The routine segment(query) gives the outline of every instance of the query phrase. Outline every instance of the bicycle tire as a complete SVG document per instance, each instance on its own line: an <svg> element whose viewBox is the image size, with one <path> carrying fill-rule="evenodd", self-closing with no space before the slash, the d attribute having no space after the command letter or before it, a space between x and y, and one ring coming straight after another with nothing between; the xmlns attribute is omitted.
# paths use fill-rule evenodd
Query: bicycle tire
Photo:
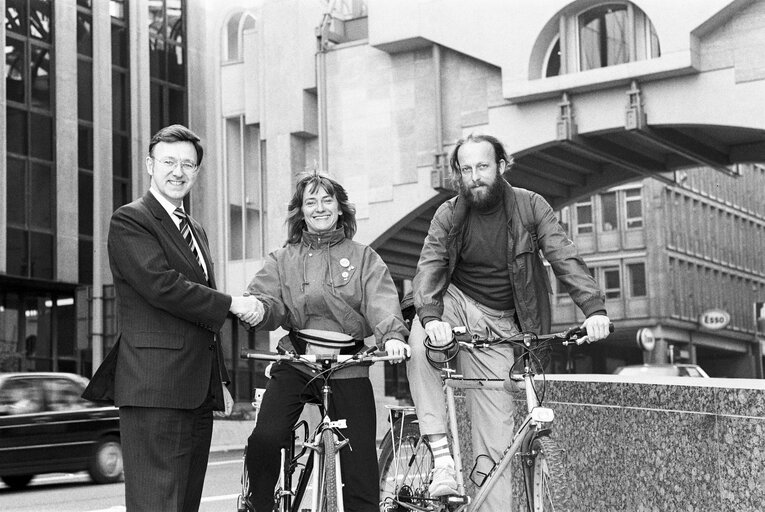
<svg viewBox="0 0 765 512"><path fill-rule="evenodd" d="M571 500L568 486L566 480L566 473L564 459L564 453L554 441L545 435L534 439L531 446L530 464L525 468L528 481L527 487L530 491L529 500L532 512L556 512L567 511L571 509Z"/></svg>
<svg viewBox="0 0 765 512"><path fill-rule="evenodd" d="M381 511L404 509L406 508L393 506L393 504L403 503L421 507L425 507L430 505L428 489L433 463L433 455L426 437L420 435L418 422L409 415L396 420L382 441L379 462Z"/></svg>
<svg viewBox="0 0 765 512"><path fill-rule="evenodd" d="M318 512L337 512L338 508L337 485L336 448L335 439L332 430L327 429L323 431L321 436L323 464L319 465L322 469L320 504Z"/></svg>

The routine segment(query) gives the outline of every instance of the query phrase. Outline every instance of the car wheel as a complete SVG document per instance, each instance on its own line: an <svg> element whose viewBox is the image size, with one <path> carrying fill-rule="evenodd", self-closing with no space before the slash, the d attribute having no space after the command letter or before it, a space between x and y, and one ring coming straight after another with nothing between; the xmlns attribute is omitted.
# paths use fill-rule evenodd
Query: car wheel
<svg viewBox="0 0 765 512"><path fill-rule="evenodd" d="M113 436L109 436L99 441L92 455L88 470L91 477L96 483L113 483L121 480L123 476L123 463L122 452L119 438Z"/></svg>
<svg viewBox="0 0 765 512"><path fill-rule="evenodd" d="M13 475L11 476L4 476L0 477L5 484L14 489L20 489L26 487L32 479L34 475Z"/></svg>

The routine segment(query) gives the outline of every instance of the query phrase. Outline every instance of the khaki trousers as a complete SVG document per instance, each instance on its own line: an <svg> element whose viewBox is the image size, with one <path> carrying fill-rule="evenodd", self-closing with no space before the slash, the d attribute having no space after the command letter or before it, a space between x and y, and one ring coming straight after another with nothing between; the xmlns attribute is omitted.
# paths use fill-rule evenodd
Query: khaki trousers
<svg viewBox="0 0 765 512"><path fill-rule="evenodd" d="M472 440L473 456L488 455L496 462L510 443L514 434L513 415L514 406L511 395L501 390L465 390L465 401L472 425ZM424 344L426 333L418 318L414 319L409 339L412 352L412 358L407 364L407 375L422 434L447 433L448 425L445 401L439 370L433 368L427 360ZM469 332L483 335L510 336L519 332L514 320L514 310L501 311L486 307L467 296L451 284L444 295L444 311L442 319L453 327L465 326ZM467 378L487 378L502 379L507 378L514 359L512 346L501 345L494 348L473 352L462 349L452 364L460 374ZM506 471L495 484L481 508L481 512L492 512L509 509L511 502L511 473ZM470 470L474 461L463 461L463 469Z"/></svg>

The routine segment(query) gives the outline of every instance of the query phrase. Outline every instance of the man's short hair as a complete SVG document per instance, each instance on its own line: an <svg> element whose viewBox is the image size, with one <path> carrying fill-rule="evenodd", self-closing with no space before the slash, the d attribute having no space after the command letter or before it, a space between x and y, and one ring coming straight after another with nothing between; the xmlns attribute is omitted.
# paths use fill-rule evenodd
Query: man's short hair
<svg viewBox="0 0 765 512"><path fill-rule="evenodd" d="M204 151L199 138L196 134L186 127L179 124L174 124L160 129L152 138L149 145L149 155L153 157L153 149L158 143L163 142L170 143L187 141L192 143L196 151L197 157L196 165L200 165L202 161Z"/></svg>
<svg viewBox="0 0 765 512"><path fill-rule="evenodd" d="M458 159L458 152L461 146L466 143L472 143L487 142L491 144L494 150L495 156L495 162L498 166L501 159L506 162L505 174L506 176L513 163L513 158L507 155L505 148L501 141L492 135L472 133L458 140L451 154L450 161L450 165L452 172L452 179L454 183L455 189L459 190L459 186L461 182L461 171Z"/></svg>

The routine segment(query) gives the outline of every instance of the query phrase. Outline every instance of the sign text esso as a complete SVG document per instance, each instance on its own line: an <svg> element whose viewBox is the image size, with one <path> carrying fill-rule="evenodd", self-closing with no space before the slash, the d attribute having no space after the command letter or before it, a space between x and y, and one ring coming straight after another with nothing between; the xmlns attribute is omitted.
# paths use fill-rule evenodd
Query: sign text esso
<svg viewBox="0 0 765 512"><path fill-rule="evenodd" d="M726 311L719 309L711 309L702 313L699 317L699 323L701 327L713 330L723 329L730 323L730 314Z"/></svg>

